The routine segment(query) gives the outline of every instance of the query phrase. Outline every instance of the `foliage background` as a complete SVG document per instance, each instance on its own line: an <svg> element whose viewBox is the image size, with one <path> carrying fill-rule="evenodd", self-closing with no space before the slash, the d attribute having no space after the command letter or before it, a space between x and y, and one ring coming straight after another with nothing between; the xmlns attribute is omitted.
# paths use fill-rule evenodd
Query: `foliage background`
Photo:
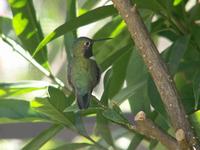
<svg viewBox="0 0 200 150"><path fill-rule="evenodd" d="M7 8L2 13L0 19L0 32L2 40L0 42L1 61L0 68L0 123L45 122L52 124L52 126L32 139L27 139L18 147L26 149L67 149L65 148L76 149L80 148L89 149L99 149L102 145L107 148L122 149L135 149L139 144L148 149L165 149L158 141L145 138L144 136L134 133L123 127L132 123L132 119L128 121L122 114L127 113L133 115L142 110L163 129L173 135L174 134L156 88L144 64L137 51L124 23L110 1L88 0L82 1L66 0L55 1L39 0L8 0ZM157 45L174 78L175 82L180 94L187 113L189 115L197 135L200 136L199 100L200 94L200 22L200 3L196 0L152 0L150 4L148 0L135 0L145 23L154 41ZM94 99L89 110L79 111L74 101L73 94L66 94L58 87L63 84L67 85L66 73L67 69L67 63L66 58L70 60L71 47L72 43L77 36L87 36L95 39L105 37L114 37L112 40L94 45L94 53L97 61L104 75L99 87L95 90L94 95L107 107L103 110ZM62 132L64 127L75 132L77 137L71 141L62 140L53 138L58 132ZM86 132L82 118L96 118L96 122L91 135ZM113 125L111 121L121 125L117 129L109 128L109 125ZM120 144L120 139L126 139L130 144ZM59 78L62 82L51 76L51 74ZM21 52L28 61L19 55ZM44 145L46 142L55 144L48 144Z"/></svg>

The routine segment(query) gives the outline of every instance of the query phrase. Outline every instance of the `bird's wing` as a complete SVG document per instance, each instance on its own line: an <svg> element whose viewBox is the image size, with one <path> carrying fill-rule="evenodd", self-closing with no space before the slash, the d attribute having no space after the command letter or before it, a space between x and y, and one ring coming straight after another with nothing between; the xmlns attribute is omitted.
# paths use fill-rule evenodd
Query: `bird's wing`
<svg viewBox="0 0 200 150"><path fill-rule="evenodd" d="M94 60L91 60L91 65L93 65L89 68L91 68L92 79L93 83L92 81L93 85L93 89L99 82L100 78L100 70L97 64Z"/></svg>

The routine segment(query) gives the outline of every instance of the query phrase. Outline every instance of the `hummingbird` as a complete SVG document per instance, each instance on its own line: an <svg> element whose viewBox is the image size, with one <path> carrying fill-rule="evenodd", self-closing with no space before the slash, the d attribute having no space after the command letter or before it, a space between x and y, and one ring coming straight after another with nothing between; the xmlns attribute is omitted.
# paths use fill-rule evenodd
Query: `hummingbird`
<svg viewBox="0 0 200 150"><path fill-rule="evenodd" d="M78 37L74 42L72 46L72 58L68 63L68 82L72 88L75 94L79 109L87 109L89 106L90 101L94 87L97 85L100 79L100 71L99 67L93 57L93 44L98 41L102 41L112 39L110 38L99 39L97 40L91 39L87 37Z"/></svg>

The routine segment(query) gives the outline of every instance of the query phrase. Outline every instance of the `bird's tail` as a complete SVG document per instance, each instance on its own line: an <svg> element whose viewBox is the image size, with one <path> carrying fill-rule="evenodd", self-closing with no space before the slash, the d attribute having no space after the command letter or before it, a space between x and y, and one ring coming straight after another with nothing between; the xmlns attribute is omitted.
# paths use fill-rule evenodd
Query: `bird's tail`
<svg viewBox="0 0 200 150"><path fill-rule="evenodd" d="M87 93L83 95L79 94L77 94L77 102L80 110L81 109L87 109L89 106L90 101L91 97L91 94L89 93Z"/></svg>

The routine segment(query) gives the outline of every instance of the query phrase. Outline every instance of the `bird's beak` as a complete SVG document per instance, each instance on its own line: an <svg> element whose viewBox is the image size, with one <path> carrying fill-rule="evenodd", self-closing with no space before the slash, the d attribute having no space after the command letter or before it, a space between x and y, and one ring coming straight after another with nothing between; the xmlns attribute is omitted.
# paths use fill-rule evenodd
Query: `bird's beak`
<svg viewBox="0 0 200 150"><path fill-rule="evenodd" d="M113 38L103 38L101 39L93 39L93 42L98 42L102 41L111 40Z"/></svg>

